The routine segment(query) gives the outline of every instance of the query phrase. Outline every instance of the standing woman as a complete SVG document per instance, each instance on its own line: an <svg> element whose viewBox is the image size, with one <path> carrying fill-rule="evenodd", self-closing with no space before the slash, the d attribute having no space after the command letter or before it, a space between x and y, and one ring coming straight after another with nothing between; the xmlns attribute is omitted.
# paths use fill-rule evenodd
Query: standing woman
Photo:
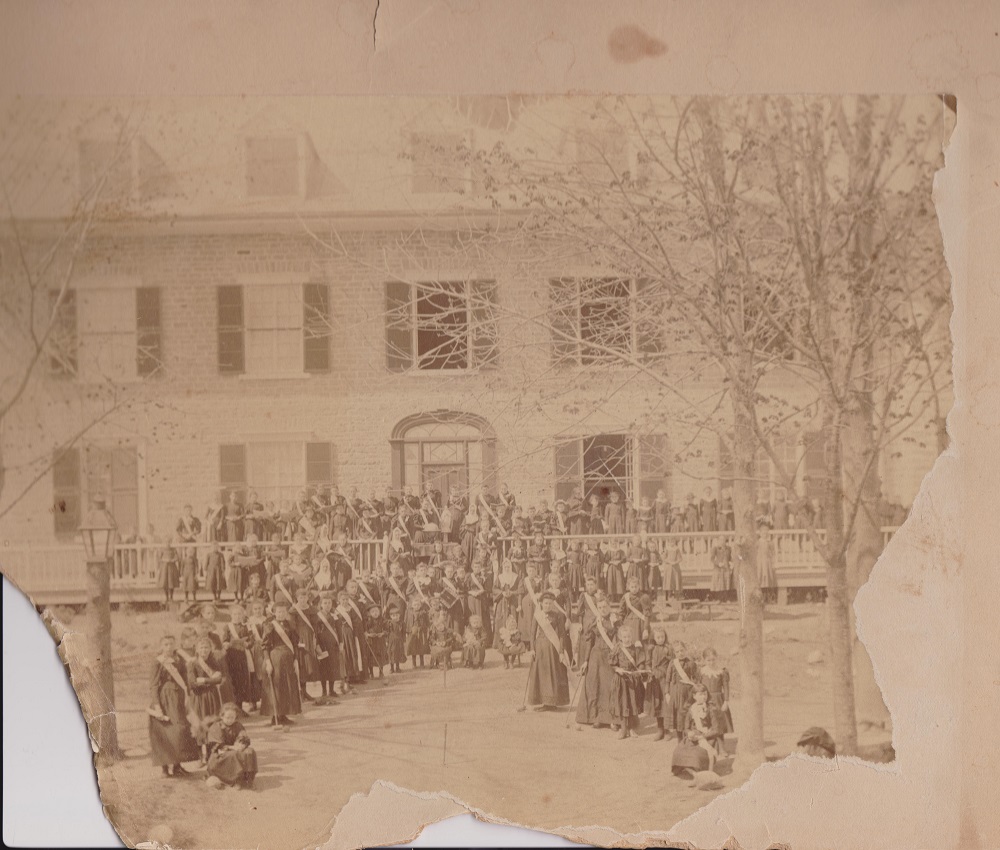
<svg viewBox="0 0 1000 850"><path fill-rule="evenodd" d="M296 649L298 645L298 633L289 616L290 606L286 599L279 597L273 603L274 619L264 623L262 629L262 647L264 651L263 661L265 674L269 681L273 695L272 716L272 725L286 726L292 724L288 715L301 714L300 686L296 666Z"/></svg>
<svg viewBox="0 0 1000 850"><path fill-rule="evenodd" d="M187 682L185 663L176 653L176 641L173 635L167 635L160 639L160 653L154 661L150 683L149 732L153 765L160 765L163 777L177 777L188 773L182 766L181 762L198 760L199 755L197 745L190 731L186 702Z"/></svg>
<svg viewBox="0 0 1000 850"><path fill-rule="evenodd" d="M554 595L547 591L540 595L540 611L536 612L530 652L532 659L528 675L527 704L534 706L541 711L550 710L569 704L568 668L570 663L567 651L568 639L565 617L553 608Z"/></svg>
<svg viewBox="0 0 1000 850"><path fill-rule="evenodd" d="M587 619L580 640L579 656L582 660L579 673L584 678L576 714L576 722L600 728L610 726L614 721L612 707L615 674L611 662L617 628L608 599L600 590L593 595L598 615Z"/></svg>
<svg viewBox="0 0 1000 850"><path fill-rule="evenodd" d="M773 602L777 586L774 568L774 559L775 555L773 541L771 536L769 523L761 521L758 525L757 556L757 567L759 583L765 602Z"/></svg>
<svg viewBox="0 0 1000 850"><path fill-rule="evenodd" d="M172 539L164 549L160 551L157 578L157 587L163 590L165 596L164 605L165 609L173 600L174 592L179 583L180 567L178 557L178 550L174 545L176 541Z"/></svg>

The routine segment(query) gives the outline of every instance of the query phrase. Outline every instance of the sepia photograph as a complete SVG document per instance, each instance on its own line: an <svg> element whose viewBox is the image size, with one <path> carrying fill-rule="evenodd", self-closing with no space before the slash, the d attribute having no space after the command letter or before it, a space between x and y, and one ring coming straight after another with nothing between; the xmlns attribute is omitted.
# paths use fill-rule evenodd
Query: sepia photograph
<svg viewBox="0 0 1000 850"><path fill-rule="evenodd" d="M855 596L910 513L924 477L950 443L945 421L952 408L952 284L931 189L957 116L954 97L929 95L509 95L415 97L24 97L0 101L0 570L32 601L54 638L81 636L67 663L90 729L104 810L127 845L294 850L323 843L339 810L379 781L421 793L447 792L471 807L532 828L596 823L625 834L670 827L787 755L894 764L893 725L872 659L855 626Z"/></svg>

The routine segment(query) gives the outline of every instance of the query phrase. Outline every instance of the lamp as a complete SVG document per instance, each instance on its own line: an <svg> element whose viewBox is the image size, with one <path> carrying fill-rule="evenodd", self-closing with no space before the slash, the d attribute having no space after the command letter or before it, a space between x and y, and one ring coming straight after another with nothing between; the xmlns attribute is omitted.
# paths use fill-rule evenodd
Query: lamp
<svg viewBox="0 0 1000 850"><path fill-rule="evenodd" d="M110 558L117 539L117 524L113 516L107 511L104 499L94 499L92 505L79 529L83 542L88 562L106 561Z"/></svg>

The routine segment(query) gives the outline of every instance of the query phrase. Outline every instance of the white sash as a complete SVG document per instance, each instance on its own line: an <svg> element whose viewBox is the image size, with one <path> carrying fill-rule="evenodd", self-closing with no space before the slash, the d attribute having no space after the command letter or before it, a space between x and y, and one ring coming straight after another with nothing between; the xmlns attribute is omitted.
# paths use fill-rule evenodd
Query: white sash
<svg viewBox="0 0 1000 850"><path fill-rule="evenodd" d="M623 600L631 612L643 621L647 621L647 616L633 606L630 593L626 593L623 598Z"/></svg>
<svg viewBox="0 0 1000 850"><path fill-rule="evenodd" d="M272 624L275 630L286 646L294 655L296 651L287 633L281 625L279 621L274 620Z"/></svg>
<svg viewBox="0 0 1000 850"><path fill-rule="evenodd" d="M341 642L333 626L327 619L325 615L322 611L318 611L317 616L326 627L339 646Z"/></svg>
<svg viewBox="0 0 1000 850"><path fill-rule="evenodd" d="M253 656L249 648L243 648L246 655L249 672L255 672ZM229 631L235 639L242 642L242 639L237 632L234 624L230 621L229 626Z"/></svg>
<svg viewBox="0 0 1000 850"><path fill-rule="evenodd" d="M186 693L188 692L188 686L172 661L161 658L156 659L180 688Z"/></svg>

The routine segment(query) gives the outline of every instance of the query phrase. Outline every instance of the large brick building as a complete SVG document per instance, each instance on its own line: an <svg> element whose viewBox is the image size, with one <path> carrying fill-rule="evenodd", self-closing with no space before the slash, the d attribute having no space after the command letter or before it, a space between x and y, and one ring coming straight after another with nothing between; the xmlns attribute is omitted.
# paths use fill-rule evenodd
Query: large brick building
<svg viewBox="0 0 1000 850"><path fill-rule="evenodd" d="M69 225L74 204L100 181L92 225L72 256L72 270L47 364L0 436L8 472L2 502L28 492L1 522L5 538L26 541L70 540L90 497L105 495L122 528L169 532L186 502L200 515L219 491L255 489L264 501L290 500L303 485L332 483L364 493L431 482L443 490L505 483L526 504L567 495L576 485L653 496L659 488L676 498L727 484L717 435L694 428L650 376L580 350L569 338L612 333L602 341L644 362L662 355L672 342L648 324L642 288L636 281L593 279L593 267L569 248L536 247L518 236L518 210L495 210L476 196L476 167L462 163L455 146L486 143L507 131L488 103L445 100L289 102L203 100L192 102L42 104L32 121L57 118L66 133L51 132L18 153L32 162L34 174L17 200L18 242L40 257ZM885 497L909 504L937 449L930 438L884 453L881 470ZM817 487L822 461L807 428L783 441L786 462L798 468L801 492ZM18 300L15 242L4 233L4 299ZM709 403L720 382L704 371L690 381L689 393ZM561 118L565 156L579 156L571 118ZM761 487L772 490L769 460L762 461ZM777 374L774 386L794 395L795 385Z"/></svg>

